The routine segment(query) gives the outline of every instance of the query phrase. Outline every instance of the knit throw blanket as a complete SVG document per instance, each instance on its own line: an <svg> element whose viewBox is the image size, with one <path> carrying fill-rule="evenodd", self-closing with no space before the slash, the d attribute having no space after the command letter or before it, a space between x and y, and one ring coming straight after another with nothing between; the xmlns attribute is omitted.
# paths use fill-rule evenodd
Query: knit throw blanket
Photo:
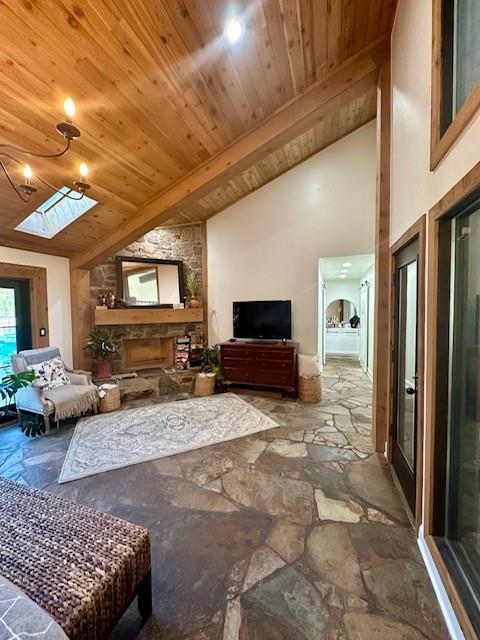
<svg viewBox="0 0 480 640"><path fill-rule="evenodd" d="M71 417L78 417L97 407L98 403L98 395L97 388L91 384L87 389L85 385L73 385L69 384L44 391L44 397L48 400L52 402L55 408L55 420L57 421Z"/></svg>

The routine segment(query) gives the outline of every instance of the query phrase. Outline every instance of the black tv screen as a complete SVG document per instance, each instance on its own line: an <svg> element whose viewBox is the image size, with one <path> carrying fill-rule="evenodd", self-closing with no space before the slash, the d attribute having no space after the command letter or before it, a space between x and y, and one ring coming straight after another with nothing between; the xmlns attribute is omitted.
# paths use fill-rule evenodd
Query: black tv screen
<svg viewBox="0 0 480 640"><path fill-rule="evenodd" d="M244 339L291 339L291 300L274 300L272 301L259 301L237 302L233 302L233 319L234 337Z"/></svg>

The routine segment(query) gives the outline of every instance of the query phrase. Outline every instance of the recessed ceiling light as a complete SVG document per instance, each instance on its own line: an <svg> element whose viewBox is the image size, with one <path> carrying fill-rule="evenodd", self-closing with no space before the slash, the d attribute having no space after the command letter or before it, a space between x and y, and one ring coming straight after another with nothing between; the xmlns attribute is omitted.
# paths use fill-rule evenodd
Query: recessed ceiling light
<svg viewBox="0 0 480 640"><path fill-rule="evenodd" d="M348 269L342 269L341 272L342 274L346 274L348 273Z"/></svg>
<svg viewBox="0 0 480 640"><path fill-rule="evenodd" d="M344 263L343 262L342 267L351 267L352 265L352 263L348 262Z"/></svg>
<svg viewBox="0 0 480 640"><path fill-rule="evenodd" d="M343 278L345 278L348 277L344 274L342 274L338 277Z"/></svg>
<svg viewBox="0 0 480 640"><path fill-rule="evenodd" d="M240 19L235 17L227 20L225 25L224 32L225 37L230 44L234 44L239 41L243 34L245 29L243 21Z"/></svg>

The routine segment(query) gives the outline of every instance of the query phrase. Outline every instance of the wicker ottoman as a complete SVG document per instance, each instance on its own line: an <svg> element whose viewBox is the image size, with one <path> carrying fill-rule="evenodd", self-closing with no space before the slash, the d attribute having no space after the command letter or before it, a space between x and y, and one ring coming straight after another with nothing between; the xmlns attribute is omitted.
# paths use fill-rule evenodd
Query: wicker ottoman
<svg viewBox="0 0 480 640"><path fill-rule="evenodd" d="M120 409L121 404L120 389L119 384L108 384L108 383L101 386L101 388L104 393L103 397L99 397L99 413L105 413Z"/></svg>
<svg viewBox="0 0 480 640"><path fill-rule="evenodd" d="M53 618L63 629L70 640L104 640L137 594L140 613L146 618L151 611L150 545L148 531L134 524L5 479L0 477L0 573L18 587Z"/></svg>

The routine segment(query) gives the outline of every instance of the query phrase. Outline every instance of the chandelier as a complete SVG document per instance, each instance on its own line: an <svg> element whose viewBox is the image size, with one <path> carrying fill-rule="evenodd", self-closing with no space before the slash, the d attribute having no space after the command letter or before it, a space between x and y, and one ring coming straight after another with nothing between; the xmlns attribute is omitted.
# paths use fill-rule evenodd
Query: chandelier
<svg viewBox="0 0 480 640"><path fill-rule="evenodd" d="M72 98L68 97L64 102L65 121L59 122L56 126L56 130L65 140L65 147L60 152L42 154L9 144L0 143L0 166L11 186L22 201L28 202L31 196L38 191L33 182L34 178L55 192L61 195L61 199L79 200L83 198L85 193L91 186L85 181L88 174L88 165L83 161L79 166L79 179L74 181L71 189L67 192L61 191L37 173L34 173L30 165L24 160L28 157L33 157L45 159L52 158L58 158L66 154L70 148L72 141L80 137L80 130L72 123L76 110L75 104ZM11 176L6 163L12 163L22 168L23 174L23 181L17 184ZM79 195L72 195L74 193Z"/></svg>

